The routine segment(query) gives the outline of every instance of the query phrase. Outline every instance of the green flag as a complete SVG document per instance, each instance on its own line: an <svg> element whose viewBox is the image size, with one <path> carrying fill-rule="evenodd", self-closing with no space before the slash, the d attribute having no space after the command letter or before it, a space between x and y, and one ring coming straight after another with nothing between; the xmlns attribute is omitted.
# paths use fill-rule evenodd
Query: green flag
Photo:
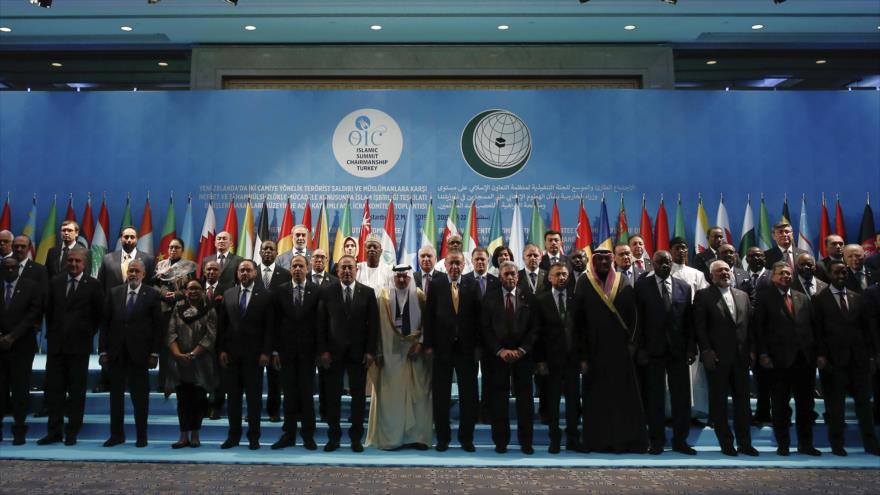
<svg viewBox="0 0 880 495"><path fill-rule="evenodd" d="M108 233L108 238L112 238L114 234L117 238L117 244L115 250L118 251L122 251L121 233L122 229L128 226L133 226L133 223L131 213L130 197L131 196L127 197L125 206L120 226L115 233Z"/></svg>
<svg viewBox="0 0 880 495"><path fill-rule="evenodd" d="M772 247L771 225L769 219L763 196L762 196L760 205L759 216L758 239L758 245L761 249L766 251Z"/></svg>
<svg viewBox="0 0 880 495"><path fill-rule="evenodd" d="M533 200L533 205L529 233L528 243L533 244L539 247L539 249L543 249L543 235L545 230L543 218L541 216L538 208L537 199Z"/></svg>
<svg viewBox="0 0 880 495"><path fill-rule="evenodd" d="M675 222L674 226L673 237L680 237L686 239L686 232L684 218L680 194L676 206L675 218Z"/></svg>
<svg viewBox="0 0 880 495"><path fill-rule="evenodd" d="M496 203L491 220L490 231L487 248L490 255L491 256L495 249L500 246L503 246L504 241L501 220L500 202L496 199Z"/></svg>
<svg viewBox="0 0 880 495"><path fill-rule="evenodd" d="M435 242L436 236L435 215L432 198L431 200L430 198L425 220L422 229L421 246L431 246L436 248L436 244Z"/></svg>
<svg viewBox="0 0 880 495"><path fill-rule="evenodd" d="M55 246L57 241L56 227L57 221L57 199L55 199L47 217L38 247L35 261L40 264L45 265L49 250Z"/></svg>
<svg viewBox="0 0 880 495"><path fill-rule="evenodd" d="M344 239L352 235L351 218L350 199L346 201L346 204L336 232L336 236L333 249L333 262L337 263L344 254L343 247ZM365 247L361 245L360 249L365 249Z"/></svg>

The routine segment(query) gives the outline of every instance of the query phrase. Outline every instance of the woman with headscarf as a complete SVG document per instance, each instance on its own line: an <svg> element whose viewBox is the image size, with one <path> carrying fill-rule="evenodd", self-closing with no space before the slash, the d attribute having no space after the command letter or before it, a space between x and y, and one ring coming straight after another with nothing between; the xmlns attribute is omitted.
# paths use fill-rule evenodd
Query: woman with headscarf
<svg viewBox="0 0 880 495"><path fill-rule="evenodd" d="M168 245L168 256L157 263L156 270L151 283L159 290L162 297L161 307L165 323L163 327L167 328L173 308L177 302L185 298L184 291L187 282L195 278L197 265L193 262L182 258L185 247L184 242L179 238L173 238ZM158 377L159 391L164 391L167 398L173 391L162 385L167 382L165 371L169 364L169 355L164 345L160 352L159 370Z"/></svg>

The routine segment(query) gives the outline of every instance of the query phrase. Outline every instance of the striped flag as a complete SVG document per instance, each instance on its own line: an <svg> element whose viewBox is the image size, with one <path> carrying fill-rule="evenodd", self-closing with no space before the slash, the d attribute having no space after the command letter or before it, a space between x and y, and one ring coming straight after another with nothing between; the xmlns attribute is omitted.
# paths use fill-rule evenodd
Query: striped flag
<svg viewBox="0 0 880 495"><path fill-rule="evenodd" d="M599 220L599 227L597 239L597 249L606 249L613 252L614 248L609 223L606 203L604 193L601 200Z"/></svg>
<svg viewBox="0 0 880 495"><path fill-rule="evenodd" d="M12 231L11 222L10 199L10 193L7 193L7 197L3 207L2 214L0 214L0 231L5 230Z"/></svg>
<svg viewBox="0 0 880 495"><path fill-rule="evenodd" d="M28 254L29 259L33 259L36 255L36 243L35 239L37 211L36 198L35 194L32 200L32 207L27 217L27 220L23 229L22 234L28 237L30 241L29 253Z"/></svg>
<svg viewBox="0 0 880 495"><path fill-rule="evenodd" d="M487 247L490 257L498 247L503 246L504 242L501 218L500 200L496 199L496 203L494 208L490 225L490 229Z"/></svg>
<svg viewBox="0 0 880 495"><path fill-rule="evenodd" d="M761 250L766 251L772 247L772 239L771 230L772 226L770 224L768 214L762 193L759 211L758 238L757 237L758 246Z"/></svg>
<svg viewBox="0 0 880 495"><path fill-rule="evenodd" d="M190 194L187 199L187 204L180 237L184 244L184 249L182 255L182 259L193 261L196 261L196 251L194 248L194 232L192 212L192 199Z"/></svg>
<svg viewBox="0 0 880 495"><path fill-rule="evenodd" d="M787 198L787 194L788 193L784 194L784 199L783 206L781 214L780 223L786 223L790 225L793 225L790 219L791 219Z"/></svg>
<svg viewBox="0 0 880 495"><path fill-rule="evenodd" d="M216 237L216 220L214 211L212 201L209 201L204 220L200 236L200 241L197 262L197 276L202 277L201 269L204 259L216 253L215 241Z"/></svg>
<svg viewBox="0 0 880 495"><path fill-rule="evenodd" d="M242 221L236 254L245 259L253 259L254 235L254 222L251 199L248 197L246 205L245 214Z"/></svg>
<svg viewBox="0 0 880 495"><path fill-rule="evenodd" d="M581 197L579 208L578 217L578 221L576 229L575 250L585 250L587 261L592 257L592 232L590 222L588 216L585 211L583 199Z"/></svg>
<svg viewBox="0 0 880 495"><path fill-rule="evenodd" d="M628 244L629 237L628 228L628 224L625 209L624 200L624 196L621 192L620 197L620 203L618 216L616 230L616 244Z"/></svg>
<svg viewBox="0 0 880 495"><path fill-rule="evenodd" d="M724 206L723 194L721 194L718 208L716 216L716 221L715 225L723 229L725 237L725 243L728 244L733 245L733 235L731 229L729 217L725 205Z"/></svg>
<svg viewBox="0 0 880 495"><path fill-rule="evenodd" d="M393 267L396 263L397 257L397 249L395 219L395 213L393 199L390 199L386 214L384 226L381 238L382 251L381 258L381 262Z"/></svg>
<svg viewBox="0 0 880 495"><path fill-rule="evenodd" d="M265 197L256 224L254 233L255 239L253 253L253 259L258 265L262 265L263 262L261 254L262 243L267 240L270 240L269 215L267 203Z"/></svg>
<svg viewBox="0 0 880 495"><path fill-rule="evenodd" d="M750 197L748 195L742 225L742 233L739 245L739 255L742 261L743 268L747 268L747 256L749 249L757 245L753 214Z"/></svg>
<svg viewBox="0 0 880 495"><path fill-rule="evenodd" d="M399 255L398 262L402 264L407 264L411 266L414 271L419 271L417 239L418 235L416 227L416 218L413 212L413 206L412 199L410 199L400 244L401 247Z"/></svg>
<svg viewBox="0 0 880 495"><path fill-rule="evenodd" d="M288 199L282 219L281 225L278 233L277 250L279 254L292 250L293 244L292 230L294 225L294 221L289 198Z"/></svg>
<svg viewBox="0 0 880 495"><path fill-rule="evenodd" d="M866 202L860 227L859 237L858 240L865 252L865 258L872 256L877 248L875 245L875 237L876 233L873 213L870 204L869 194L866 198Z"/></svg>
<svg viewBox="0 0 880 495"><path fill-rule="evenodd" d="M709 227L707 215L703 203L701 195L698 193L698 203L695 230L694 249L696 253L701 253L709 248L707 233Z"/></svg>
<svg viewBox="0 0 880 495"><path fill-rule="evenodd" d="M657 214L655 218L655 233L654 237L655 243L655 252L661 250L668 251L670 247L669 244L670 238L668 224L668 219L665 207L663 196L661 195Z"/></svg>
<svg viewBox="0 0 880 495"><path fill-rule="evenodd" d="M159 255L158 259L165 259L169 257L168 248L172 240L177 237L176 226L176 220L173 202L173 193L170 197L162 232L160 239L159 251Z"/></svg>
<svg viewBox="0 0 880 495"><path fill-rule="evenodd" d="M55 246L57 242L57 235L56 231L57 219L57 196L53 201L52 205L48 214L46 220L37 250L35 262L45 265L49 250Z"/></svg>
<svg viewBox="0 0 880 495"><path fill-rule="evenodd" d="M536 199L534 199L530 222L530 226L528 242L529 243L539 247L539 249L543 249L543 235L545 230L543 219L540 214Z"/></svg>
<svg viewBox="0 0 880 495"><path fill-rule="evenodd" d="M91 273L97 274L102 263L103 259L109 248L108 238L109 222L109 214L106 203L106 195L103 198L90 248L91 264Z"/></svg>
<svg viewBox="0 0 880 495"><path fill-rule="evenodd" d="M340 221L340 223L336 231L336 235L334 243L332 261L337 264L339 260L344 254L343 247L344 239L352 235L351 218L350 199L347 199Z"/></svg>
<svg viewBox="0 0 880 495"><path fill-rule="evenodd" d="M327 203L325 198L322 202L318 216L317 223L315 227L315 234L314 249L322 249L326 253L330 253L329 242L329 226L327 214Z"/></svg>
<svg viewBox="0 0 880 495"><path fill-rule="evenodd" d="M475 200L473 200L468 211L465 230L463 233L463 252L470 258L474 249L475 249L479 246L478 229L478 221Z"/></svg>
<svg viewBox="0 0 880 495"><path fill-rule="evenodd" d="M522 256L522 252L524 247L524 235L523 226L519 204L517 196L515 203L510 231L509 242L508 246L512 254L514 263L521 268L525 267Z"/></svg>
<svg viewBox="0 0 880 495"><path fill-rule="evenodd" d="M652 258L654 251L654 240L652 230L651 220L646 208L646 198L643 193L642 211L641 214L639 234L642 238L644 245L644 251L648 258Z"/></svg>
<svg viewBox="0 0 880 495"><path fill-rule="evenodd" d="M453 199L449 214L448 214L441 242L441 247L439 256L441 259L445 259L448 247L448 237L451 235L461 235L457 226L457 199Z"/></svg>
<svg viewBox="0 0 880 495"><path fill-rule="evenodd" d="M430 246L436 248L436 237L435 214L433 204L433 200L429 198L429 202L426 214L426 218L422 227L421 238L421 246Z"/></svg>
<svg viewBox="0 0 880 495"><path fill-rule="evenodd" d="M364 203L362 218L358 243L358 248L357 261L360 262L366 261L366 249L364 248L367 237L372 233L371 222L371 215L369 205L369 199L367 198Z"/></svg>
<svg viewBox="0 0 880 495"><path fill-rule="evenodd" d="M152 217L150 203L149 193L148 193L145 204L141 222L137 245L137 250L152 255L154 251L154 248L152 232Z"/></svg>
<svg viewBox="0 0 880 495"><path fill-rule="evenodd" d="M803 195L799 222L798 236L797 247L807 252L812 256L814 253L812 242L812 237L809 232L805 200L805 195Z"/></svg>

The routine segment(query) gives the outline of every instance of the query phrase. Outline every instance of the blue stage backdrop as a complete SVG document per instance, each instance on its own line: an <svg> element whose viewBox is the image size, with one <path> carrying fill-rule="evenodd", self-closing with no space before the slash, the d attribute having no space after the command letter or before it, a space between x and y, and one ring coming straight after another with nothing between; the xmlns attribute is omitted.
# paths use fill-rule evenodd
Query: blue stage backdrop
<svg viewBox="0 0 880 495"><path fill-rule="evenodd" d="M813 242L819 234L820 197L825 193L833 222L835 197L840 197L850 241L856 238L867 194L877 197L880 179L880 92L770 92L578 91L425 91L248 91L92 93L0 93L0 191L11 191L12 230L21 231L35 193L38 203L37 233L41 232L53 197L57 194L60 220L71 192L78 219L90 191L96 216L102 193L107 193L112 244L127 193L131 193L133 218L138 222L148 191L152 197L154 237L158 240L170 190L175 193L178 223L183 219L183 198L192 193L196 236L200 230L207 200L212 199L221 226L229 199L242 208L249 196L257 204L267 199L279 219L288 197L299 219L307 197L314 208L325 197L332 217L350 197L356 231L364 198L370 198L374 230L380 230L388 200L395 197L399 238L409 198L422 218L431 197L442 229L452 199L458 198L461 229L471 200L476 200L483 244L496 198L502 203L506 235L515 198L519 198L526 227L536 199L547 222L553 199L558 200L567 248L574 237L579 200L583 198L595 232L600 199L605 195L613 231L622 192L631 232L637 232L643 194L653 221L662 193L672 229L677 196L681 196L688 238L693 239L698 195L702 195L711 226L723 193L735 240L739 240L746 198L751 194L756 226L760 195L765 196L771 223L779 219L785 194L796 228L802 194L806 198Z"/></svg>

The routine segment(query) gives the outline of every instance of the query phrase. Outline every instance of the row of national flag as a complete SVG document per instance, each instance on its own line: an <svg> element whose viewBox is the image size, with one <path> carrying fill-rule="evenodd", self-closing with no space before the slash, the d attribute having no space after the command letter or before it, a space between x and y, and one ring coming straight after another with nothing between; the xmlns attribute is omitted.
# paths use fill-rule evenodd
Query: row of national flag
<svg viewBox="0 0 880 495"><path fill-rule="evenodd" d="M153 234L151 202L147 195L139 228L138 250L163 258L168 256L168 246L172 239L180 237L185 246L183 258L199 262L215 253L214 243L218 230L231 233L233 250L243 257L261 261L259 245L266 240L276 240L279 254L293 248L293 228L298 224L288 199L279 227L274 209L269 209L265 201L255 214L252 202L248 198L241 222L234 201L229 203L222 229L218 229L213 204L208 202L200 236L194 237L192 199L188 196L182 224L176 222L174 198L170 196L156 252ZM380 238L385 264L404 263L418 266L417 252L421 246L434 246L441 258L447 253L449 236L461 236L463 250L468 253L482 245L491 252L505 243L500 200L496 201L491 217L488 237L480 239L476 202L472 201L467 208L465 224L459 226L458 201L453 199L438 243L434 204L430 200L423 221L418 225L411 199L408 205L400 239L396 235L394 199L387 206ZM759 204L757 229L755 225L751 197L747 197L739 240L734 238L723 195L720 197L714 223L710 223L701 195L699 194L692 248L696 253L708 249L707 230L714 225L722 228L727 243L737 245L742 259L753 245L765 250L773 246L772 226L782 221L795 227L786 197L779 217L772 221L763 197ZM612 232L605 196L601 200L597 229L593 230L582 199L579 205L572 249L584 249L590 254L595 247L612 249L614 245L627 242L634 231L629 227L622 193L615 225ZM80 221L80 242L91 250L94 273L122 227L132 226L131 198L127 196L119 228L111 232L106 197L102 198L97 220L93 217L92 198L89 194ZM344 240L353 236L351 201L347 201L337 220L335 238L331 252L329 213L326 200L322 200L313 225L311 206L307 199L300 223L308 230L308 244L311 249L324 249L335 263L342 256ZM677 199L671 232L664 199L662 195L653 222L646 208L646 200L643 194L638 232L649 256L656 250L667 250L672 237L687 237L681 197ZM522 249L526 243L542 246L545 228L562 232L557 201L553 200L548 227L537 201L533 199L530 220L526 229L518 198L514 204L507 245L520 265ZM818 241L812 236L807 218L806 198L802 197L800 213L795 230L798 247L821 257L827 256L823 239L833 233L848 240L839 198L835 206L833 229L824 195L822 195ZM30 255L43 264L49 249L59 243L57 199L54 199L46 218L40 241ZM858 237L854 240L862 244L868 254L874 253L876 231L869 198L864 209ZM373 234L370 206L368 200L363 204L358 241L358 261L365 261L364 245L368 236ZM35 196L21 233L34 240L36 231L37 202ZM8 195L0 217L0 230L11 230L11 207ZM77 221L72 195L70 195L64 219ZM122 249L118 240L115 249Z"/></svg>

